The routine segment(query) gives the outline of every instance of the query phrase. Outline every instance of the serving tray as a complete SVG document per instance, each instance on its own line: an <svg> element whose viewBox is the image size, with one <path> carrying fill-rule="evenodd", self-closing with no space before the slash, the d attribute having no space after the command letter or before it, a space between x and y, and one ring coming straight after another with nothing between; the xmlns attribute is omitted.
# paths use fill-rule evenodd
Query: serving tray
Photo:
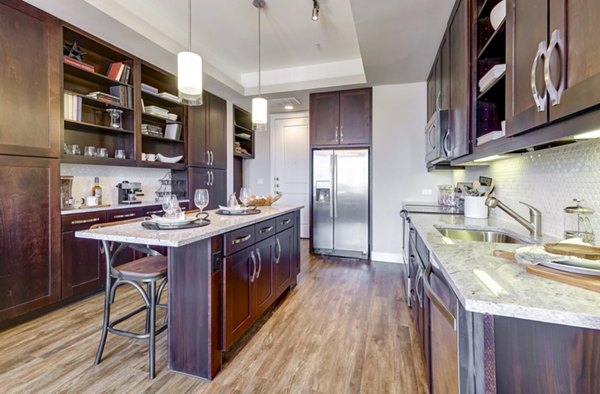
<svg viewBox="0 0 600 394"><path fill-rule="evenodd" d="M173 224L159 223L149 220L141 222L141 224L144 228L152 230L176 230L196 228L206 226L212 223L209 219L199 219L193 222L180 224Z"/></svg>
<svg viewBox="0 0 600 394"><path fill-rule="evenodd" d="M261 213L261 209L252 209L238 212L234 212L228 211L221 209L220 209L216 211L216 215L217 214L225 216L244 216L253 215Z"/></svg>

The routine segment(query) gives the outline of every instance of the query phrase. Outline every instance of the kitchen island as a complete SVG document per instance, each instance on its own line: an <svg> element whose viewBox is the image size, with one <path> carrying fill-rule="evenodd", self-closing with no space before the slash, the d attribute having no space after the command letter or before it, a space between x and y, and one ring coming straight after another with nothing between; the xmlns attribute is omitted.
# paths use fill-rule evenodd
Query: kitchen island
<svg viewBox="0 0 600 394"><path fill-rule="evenodd" d="M411 256L425 261L426 268L415 281L424 285L422 335L431 345L426 352L426 361L429 361L433 392L529 392L533 393L558 392L600 392L600 379L596 373L600 368L600 293L594 292L529 274L521 264L493 256L494 250L513 251L523 245L515 244L456 240L443 236L438 229L448 228L507 231L519 239L529 238L527 231L516 223L495 218L483 219L471 219L460 216L428 214L410 214L411 242ZM543 237L534 240L538 243L555 242L555 238ZM442 386L453 374L456 386ZM440 287L438 278L446 283Z"/></svg>
<svg viewBox="0 0 600 394"><path fill-rule="evenodd" d="M270 207L260 207L261 213L247 216L221 216L209 210L211 224L203 227L181 230L150 230L143 228L139 222L77 232L75 237L131 244L168 247L168 364L169 370L207 379L211 379L220 371L222 363L222 352L230 348L274 302L296 283L296 277L300 271L299 212L302 206L274 206Z"/></svg>

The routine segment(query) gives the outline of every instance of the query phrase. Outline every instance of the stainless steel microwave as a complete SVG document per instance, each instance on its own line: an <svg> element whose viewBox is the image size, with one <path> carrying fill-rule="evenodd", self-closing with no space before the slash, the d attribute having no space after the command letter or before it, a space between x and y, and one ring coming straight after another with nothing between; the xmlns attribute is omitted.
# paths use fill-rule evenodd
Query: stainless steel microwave
<svg viewBox="0 0 600 394"><path fill-rule="evenodd" d="M448 110L436 110L428 122L425 129L426 145L426 162L428 166L431 165L450 160L452 151L450 133L448 121Z"/></svg>

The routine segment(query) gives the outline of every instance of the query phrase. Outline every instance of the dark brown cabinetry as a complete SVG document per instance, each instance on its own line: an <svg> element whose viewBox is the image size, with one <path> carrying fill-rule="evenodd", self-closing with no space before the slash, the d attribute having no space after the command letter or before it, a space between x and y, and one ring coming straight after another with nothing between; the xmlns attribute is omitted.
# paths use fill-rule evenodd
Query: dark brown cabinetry
<svg viewBox="0 0 600 394"><path fill-rule="evenodd" d="M0 4L0 46L3 60L0 69L0 104L3 109L0 118L0 154L48 157L58 157L60 153L61 108L60 77L60 63L62 48L59 22L51 16L20 1L2 0Z"/></svg>
<svg viewBox="0 0 600 394"><path fill-rule="evenodd" d="M189 125L188 132L188 152L189 156L188 163L193 166L206 167L221 169L226 169L227 161L226 138L226 101L205 91L204 96L204 104L200 106L192 106L187 108Z"/></svg>
<svg viewBox="0 0 600 394"><path fill-rule="evenodd" d="M258 264L257 271L255 277L255 286L256 292L255 296L256 308L256 315L259 316L263 314L277 297L275 289L274 274L274 269L277 265L276 248L276 242L274 237L270 237L256 244L256 257Z"/></svg>
<svg viewBox="0 0 600 394"><path fill-rule="evenodd" d="M295 255L295 247L294 230L292 227L277 234L275 238L276 246L275 257L274 280L274 285L277 297L291 285L293 263Z"/></svg>
<svg viewBox="0 0 600 394"><path fill-rule="evenodd" d="M369 145L371 140L372 97L371 88L358 89L336 92L316 93L310 95L310 131L311 143L312 147L343 145Z"/></svg>
<svg viewBox="0 0 600 394"><path fill-rule="evenodd" d="M0 177L2 184L0 191L0 268L0 322L2 322L58 301L61 293L60 284L60 227L59 204L59 164L57 160L34 158L0 156Z"/></svg>
<svg viewBox="0 0 600 394"><path fill-rule="evenodd" d="M228 348L251 326L254 321L255 313L255 288L253 284L254 266L256 257L254 248L250 247L226 257L224 261L223 292L224 297L223 302L224 311L223 316L224 321L223 324L224 329L223 334L223 350Z"/></svg>
<svg viewBox="0 0 600 394"><path fill-rule="evenodd" d="M227 200L226 179L226 170L192 167L188 167L188 192L193 204L194 191L197 189L208 189L209 193L209 205L204 209L216 209L220 205L226 205Z"/></svg>

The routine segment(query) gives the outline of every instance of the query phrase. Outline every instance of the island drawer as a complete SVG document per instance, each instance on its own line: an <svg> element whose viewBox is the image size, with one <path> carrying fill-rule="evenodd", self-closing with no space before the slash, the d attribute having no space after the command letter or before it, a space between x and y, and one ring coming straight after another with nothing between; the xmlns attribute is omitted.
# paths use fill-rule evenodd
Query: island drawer
<svg viewBox="0 0 600 394"><path fill-rule="evenodd" d="M277 217L276 220L276 231L279 232L285 230L294 226L295 213L293 212Z"/></svg>
<svg viewBox="0 0 600 394"><path fill-rule="evenodd" d="M76 231L89 229L92 225L106 222L106 212L100 211L102 212L96 212L77 214L62 215L62 232L72 231Z"/></svg>
<svg viewBox="0 0 600 394"><path fill-rule="evenodd" d="M255 235L255 226L253 225L229 232L224 235L224 251L225 257L254 244L256 242Z"/></svg>
<svg viewBox="0 0 600 394"><path fill-rule="evenodd" d="M276 230L276 219L270 219L272 220L267 220L263 222L257 223L255 226L256 238L256 242L259 242L275 234Z"/></svg>

